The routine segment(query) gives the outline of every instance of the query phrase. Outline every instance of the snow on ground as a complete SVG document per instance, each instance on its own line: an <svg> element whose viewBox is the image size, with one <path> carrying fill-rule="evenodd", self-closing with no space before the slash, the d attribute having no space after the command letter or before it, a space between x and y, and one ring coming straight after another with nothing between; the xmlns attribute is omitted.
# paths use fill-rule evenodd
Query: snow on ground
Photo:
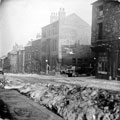
<svg viewBox="0 0 120 120"><path fill-rule="evenodd" d="M112 81L103 79L97 79L93 76L87 77L65 77L61 75L57 76L44 75L30 74L9 74L11 73L7 74L9 73L5 74L8 76L14 77L12 76L17 77L23 78L24 77L31 78L35 79L34 78L41 80L49 80L50 82L50 79L53 83L53 81L62 83L73 84L85 86L98 88L110 90L120 91L120 81L110 80ZM22 80L17 78L17 82L19 79L20 81Z"/></svg>
<svg viewBox="0 0 120 120"><path fill-rule="evenodd" d="M91 87L79 85L80 84L75 85L65 84L61 82L62 83L48 83L50 84L37 83L33 84L29 83L24 83L18 79L19 80L14 81L10 80L6 81L5 89L17 89L20 93L24 94L35 101L36 102L37 102L41 105L43 105L50 109L61 116L66 120L120 120L120 92L110 91ZM39 78L41 77L36 75L32 75L30 76L35 76ZM98 83L93 81L94 85L95 84ZM73 81L77 83L79 82L77 81ZM47 75L46 79L48 77ZM51 77L52 79L54 78L52 77ZM88 84L90 82L89 80ZM71 81L73 80L68 80Z"/></svg>

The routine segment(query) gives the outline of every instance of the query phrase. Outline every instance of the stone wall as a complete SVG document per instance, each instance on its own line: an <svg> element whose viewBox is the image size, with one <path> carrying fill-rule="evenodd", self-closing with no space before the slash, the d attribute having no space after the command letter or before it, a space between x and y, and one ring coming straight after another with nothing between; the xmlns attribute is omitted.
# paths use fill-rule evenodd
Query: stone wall
<svg viewBox="0 0 120 120"><path fill-rule="evenodd" d="M120 3L118 2L106 2L104 5L104 14L103 29L103 39L107 39L111 38L112 40L117 39L118 39L118 38L120 35Z"/></svg>
<svg viewBox="0 0 120 120"><path fill-rule="evenodd" d="M111 40L115 40L119 38L120 34L120 13L119 15L120 11L120 3L116 1L106 1L108 2L103 2L103 15L100 19L98 16L99 16L98 8L96 7L102 4L102 2L99 2L95 5L93 5L92 18L92 43L96 41L97 39L98 41L98 24L99 22L103 22L103 35L102 39L109 40L107 41Z"/></svg>

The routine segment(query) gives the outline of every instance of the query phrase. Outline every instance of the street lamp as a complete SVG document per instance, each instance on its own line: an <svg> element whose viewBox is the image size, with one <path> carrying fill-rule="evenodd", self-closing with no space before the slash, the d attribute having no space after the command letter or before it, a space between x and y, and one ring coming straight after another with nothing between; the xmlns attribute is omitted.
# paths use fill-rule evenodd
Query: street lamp
<svg viewBox="0 0 120 120"><path fill-rule="evenodd" d="M48 74L48 60L46 58L45 62L46 60L46 74Z"/></svg>
<svg viewBox="0 0 120 120"><path fill-rule="evenodd" d="M48 62L47 58L46 61L45 59L46 63Z"/></svg>

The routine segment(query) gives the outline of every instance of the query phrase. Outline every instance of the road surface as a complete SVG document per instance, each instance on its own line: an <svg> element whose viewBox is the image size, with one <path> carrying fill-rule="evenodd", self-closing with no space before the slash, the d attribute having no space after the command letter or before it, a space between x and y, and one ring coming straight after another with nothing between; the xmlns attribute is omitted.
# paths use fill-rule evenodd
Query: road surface
<svg viewBox="0 0 120 120"><path fill-rule="evenodd" d="M109 90L120 91L120 81L110 80L100 79L96 79L96 78L92 76L93 77L72 77L56 76L43 75L27 74L20 75L18 74L6 74L6 79L11 79L17 81L15 80L20 81L22 81L26 83L53 83L55 82L67 84L71 84L85 86L90 87L94 87L96 88Z"/></svg>
<svg viewBox="0 0 120 120"><path fill-rule="evenodd" d="M22 115L26 116L30 116L31 111L36 111L37 108L33 109L32 109L28 107L30 109L26 109L29 103L28 101L27 102L21 102L23 97L19 97L20 93L24 94L24 95L28 96L28 100L29 100L31 99L40 104L37 106L41 107L40 111L37 111L41 113L40 114L33 116L35 117L39 116L38 119L42 118L41 115L43 115L43 119L42 120L50 118L52 119L53 117L52 118L48 115L50 117L47 117L40 112L43 110L41 105L45 106L49 108L54 112L58 114L64 118L66 120L77 120L85 118L84 119L84 120L91 119L95 120L95 118L100 118L97 120L104 120L108 119L115 120L119 120L120 116L119 115L120 108L119 107L120 103L119 99L120 95L120 81L113 81L98 79L93 78L95 77L70 77L42 75L29 74L22 74L24 75L16 74L7 74L5 77L8 82L5 87L6 89L15 89L19 91L18 98L14 95L17 91L11 94L11 90L7 94L3 95L4 101L6 100L5 95L9 96L8 98L12 97L12 101L13 105L8 99L8 102L11 106L15 106L16 103L20 106L16 109L10 109L10 111L14 111L14 113L17 113L17 116ZM25 108L20 109L23 105ZM107 113L103 111L107 109ZM31 115L30 120L31 119L33 119ZM52 120L57 119L59 118L55 118ZM19 117L16 119L19 120ZM33 103L31 105L35 103L33 101ZM34 118L35 120L38 118ZM59 84L56 83L61 83Z"/></svg>

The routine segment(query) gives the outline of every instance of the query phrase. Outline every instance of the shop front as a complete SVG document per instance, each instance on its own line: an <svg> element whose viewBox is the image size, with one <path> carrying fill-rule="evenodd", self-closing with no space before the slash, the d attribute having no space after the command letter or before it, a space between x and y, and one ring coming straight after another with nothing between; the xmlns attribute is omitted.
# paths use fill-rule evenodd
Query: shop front
<svg viewBox="0 0 120 120"><path fill-rule="evenodd" d="M112 67L111 60L112 62L111 50L110 46L107 44L108 45L104 44L100 44L102 45L98 45L91 47L92 51L94 52L97 59L96 62L97 62L96 65L97 65L96 70L96 78L105 79L112 79Z"/></svg>
<svg viewBox="0 0 120 120"><path fill-rule="evenodd" d="M96 66L97 64L96 71L96 78L104 79L115 80L120 80L120 47L117 41L114 41L114 42L108 45L109 44L104 44L93 46L91 48L94 53L95 53L97 60Z"/></svg>

